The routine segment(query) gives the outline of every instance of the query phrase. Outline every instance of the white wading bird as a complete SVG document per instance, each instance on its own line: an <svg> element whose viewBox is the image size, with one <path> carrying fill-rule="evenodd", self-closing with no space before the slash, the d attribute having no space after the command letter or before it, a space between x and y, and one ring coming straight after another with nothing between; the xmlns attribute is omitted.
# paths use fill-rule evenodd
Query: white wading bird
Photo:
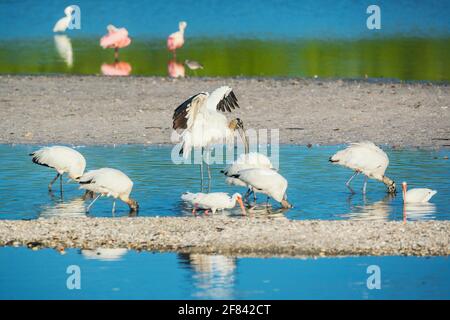
<svg viewBox="0 0 450 320"><path fill-rule="evenodd" d="M138 210L139 208L138 202L129 197L132 190L133 184L129 177L122 172L118 170L110 168L101 168L101 169L89 171L82 176L79 181L80 185L80 189L84 189L99 194L89 205L86 210L88 213L90 208L100 196L111 196L114 198L112 212L115 213L115 200L118 198L129 205L130 211L134 212Z"/></svg>
<svg viewBox="0 0 450 320"><path fill-rule="evenodd" d="M271 197L281 204L283 208L292 208L292 206L287 200L287 196L286 192L288 185L287 180L277 172L272 169L254 168L256 169L248 169L240 171L231 177L239 179L251 187L254 193L260 193L268 195L267 202L268 202L270 197Z"/></svg>
<svg viewBox="0 0 450 320"><path fill-rule="evenodd" d="M31 153L32 161L37 164L55 169L57 173L56 177L52 180L48 186L48 190L51 191L53 183L60 177L60 190L63 191L62 184L62 175L67 172L70 179L78 181L83 174L86 166L86 160L79 152L71 148L64 146L54 146L50 147L45 147Z"/></svg>
<svg viewBox="0 0 450 320"><path fill-rule="evenodd" d="M206 215L210 209L213 214L218 210L231 209L236 206L236 201L240 205L243 215L247 214L246 213L242 200L242 196L238 193L236 193L231 197L226 193L221 192L207 193L191 193L187 192L181 195L181 199L192 204L193 205L193 209L192 213L195 214L197 208L204 209Z"/></svg>
<svg viewBox="0 0 450 320"><path fill-rule="evenodd" d="M247 199L252 192L252 188L246 183L238 178L231 177L234 175L243 170L257 168L273 169L273 165L268 157L260 153L254 152L250 152L252 153L242 154L230 165L221 171L226 177L226 183L230 185L234 185L249 188L243 199ZM255 202L256 202L256 195L257 194L253 193Z"/></svg>
<svg viewBox="0 0 450 320"><path fill-rule="evenodd" d="M329 161L354 170L355 172L346 183L346 185L353 194L354 192L350 185L350 183L354 177L360 173L365 174L365 179L363 189L363 194L366 194L367 180L368 177L383 182L387 187L389 193L395 193L396 189L395 182L386 176L384 175L389 163L389 160L387 154L372 142L361 142L359 143L351 143L346 149L339 151L330 158Z"/></svg>
<svg viewBox="0 0 450 320"><path fill-rule="evenodd" d="M403 201L405 203L427 203L437 192L436 190L432 190L427 188L416 188L408 190L407 189L407 183L403 181L402 185Z"/></svg>
<svg viewBox="0 0 450 320"><path fill-rule="evenodd" d="M192 148L201 148L202 156L200 167L201 173L201 185L203 188L203 155L206 148L209 161L209 147L215 144L222 144L226 140L234 138L235 132L237 130L243 141L245 148L247 154L248 146L247 138L245 134L243 122L238 118L228 121L225 115L219 112L230 112L234 109L239 107L236 96L233 92L231 87L223 86L210 93L204 92L194 95L184 102L174 111L173 120L173 128L180 133L182 141L182 147L180 152L186 160L189 156ZM211 172L207 161L209 187L211 184Z"/></svg>
<svg viewBox="0 0 450 320"><path fill-rule="evenodd" d="M72 13L74 12L74 8L71 6L69 6L64 9L65 17L62 18L57 21L53 29L53 32L64 32L68 27L72 19Z"/></svg>

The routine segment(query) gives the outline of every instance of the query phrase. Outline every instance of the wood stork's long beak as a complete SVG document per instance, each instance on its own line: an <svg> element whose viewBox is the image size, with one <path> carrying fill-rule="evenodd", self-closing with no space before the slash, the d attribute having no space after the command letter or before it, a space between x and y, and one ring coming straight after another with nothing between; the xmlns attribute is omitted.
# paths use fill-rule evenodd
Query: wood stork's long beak
<svg viewBox="0 0 450 320"><path fill-rule="evenodd" d="M244 153L249 153L249 143L248 138L243 127L238 127L238 131L244 145Z"/></svg>
<svg viewBox="0 0 450 320"><path fill-rule="evenodd" d="M246 215L246 211L241 197L237 197L237 199L236 199L238 202L241 208L243 216L244 215Z"/></svg>

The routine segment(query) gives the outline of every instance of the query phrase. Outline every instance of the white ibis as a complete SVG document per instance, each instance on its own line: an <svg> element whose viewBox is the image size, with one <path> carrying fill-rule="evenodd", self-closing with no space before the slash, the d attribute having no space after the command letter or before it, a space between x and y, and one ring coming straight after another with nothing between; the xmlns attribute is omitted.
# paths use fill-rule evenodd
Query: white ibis
<svg viewBox="0 0 450 320"><path fill-rule="evenodd" d="M270 197L271 197L281 204L284 209L292 208L292 205L287 201L287 197L286 190L287 192L288 183L286 179L273 169L261 168L256 168L252 169L240 170L237 174L232 175L233 178L238 178L249 186L251 186L253 192L265 194L268 196L267 203Z"/></svg>
<svg viewBox="0 0 450 320"><path fill-rule="evenodd" d="M74 12L74 8L71 6L69 6L64 9L65 16L57 21L55 25L54 24L53 32L64 32L68 27L72 19L72 13Z"/></svg>
<svg viewBox="0 0 450 320"><path fill-rule="evenodd" d="M260 168L273 169L273 165L268 157L260 153L254 152L242 154L230 165L221 171L226 177L226 183L230 185L234 185L249 188L244 198L248 197L253 190L244 182L238 178L234 178L233 175L235 175L240 171L248 169L256 168ZM256 196L254 193L255 201L256 203Z"/></svg>
<svg viewBox="0 0 450 320"><path fill-rule="evenodd" d="M73 180L78 181L83 174L86 166L86 161L82 154L71 148L64 146L53 146L49 147L44 147L29 154L32 158L33 163L55 169L57 173L56 177L52 180L48 186L48 190L51 191L53 183L60 177L60 190L63 191L62 184L62 176L64 173L68 173L69 178Z"/></svg>
<svg viewBox="0 0 450 320"><path fill-rule="evenodd" d="M426 188L416 188L408 190L407 189L407 183L403 181L402 186L403 202L406 203L427 203L437 192L438 191L434 190Z"/></svg>
<svg viewBox="0 0 450 320"><path fill-rule="evenodd" d="M173 120L173 129L177 130L180 134L182 142L182 147L180 152L186 160L189 156L192 148L201 148L202 153L202 157L200 165L201 177L201 185L203 189L203 171L204 151L207 150L208 159L209 159L210 146L224 142L224 140L231 141L234 137L236 130L239 133L244 143L246 154L248 151L248 144L243 122L238 118L228 121L225 115L220 112L229 112L239 107L237 99L231 87L227 86L223 86L210 93L204 92L194 95L184 102L174 111ZM209 185L211 184L211 175L208 161L207 162Z"/></svg>
<svg viewBox="0 0 450 320"><path fill-rule="evenodd" d="M368 177L382 182L387 186L389 193L395 193L396 189L395 182L386 176L385 175L386 168L388 167L389 161L387 154L372 142L362 142L358 143L352 143L345 149L339 151L330 158L329 161L354 170L355 172L346 183L346 185L353 194L354 192L350 185L350 183L354 177L361 173L365 175L365 179L363 189L363 194L366 194L367 180Z"/></svg>
<svg viewBox="0 0 450 320"><path fill-rule="evenodd" d="M205 209L206 215L210 209L213 214L218 210L231 209L235 207L238 202L240 206L244 216L246 213L242 200L242 196L238 193L232 194L234 195L230 197L227 193L220 192L208 193L193 193L185 192L181 197L182 200L190 203L193 205L193 209L192 213L195 214L197 208Z"/></svg>
<svg viewBox="0 0 450 320"><path fill-rule="evenodd" d="M129 197L133 187L133 183L129 177L119 170L110 168L100 168L102 169L93 170L86 173L79 179L80 189L84 189L99 194L89 205L86 210L88 213L90 208L100 196L114 197L112 212L115 213L115 201L117 198L128 204L131 212L136 212L139 208L138 202Z"/></svg>

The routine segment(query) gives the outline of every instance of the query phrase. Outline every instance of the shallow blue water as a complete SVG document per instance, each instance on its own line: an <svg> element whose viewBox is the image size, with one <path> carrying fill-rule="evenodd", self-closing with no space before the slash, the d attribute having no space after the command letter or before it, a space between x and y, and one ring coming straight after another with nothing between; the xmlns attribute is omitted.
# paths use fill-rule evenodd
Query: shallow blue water
<svg viewBox="0 0 450 320"><path fill-rule="evenodd" d="M277 203L273 202L270 210L257 210L252 213L256 217L286 217L292 219L353 219L402 220L405 208L408 220L425 220L429 219L446 220L450 219L450 186L448 182L450 171L449 148L436 151L408 149L385 149L391 160L386 174L395 180L400 189L401 181L407 181L410 187L426 187L439 190L428 205L403 207L401 193L393 198L387 196L384 184L369 179L367 194L365 198L361 193L363 177L354 178L353 186L357 193L352 196L345 186L345 182L352 174L351 170L329 163L328 157L344 146L316 146L309 148L303 146L284 145L280 147L280 172L289 181L288 198L295 208L281 212ZM132 195L140 204L139 216L170 216L191 215L190 208L186 207L180 199L181 194L187 191L198 192L200 187L199 165L174 165L171 160L171 146L122 145L116 147L92 146L76 148L87 158L87 169L94 169L102 167L113 167L124 171L134 182ZM32 219L40 217L60 216L84 216L87 203L79 198L83 193L75 183L67 183L64 178L64 197L61 201L58 182L54 186L54 194L49 194L46 186L55 175L52 169L33 164L28 154L40 147L28 145L0 145L0 219ZM213 181L212 191L240 192L245 193L244 189L226 185L220 170L225 165L212 165ZM112 200L102 197L92 208L90 214L94 216L111 216ZM128 206L118 201L116 216L128 215ZM239 215L240 211L236 209L223 214ZM259 203L265 203L265 196L259 196Z"/></svg>
<svg viewBox="0 0 450 320"><path fill-rule="evenodd" d="M242 258L202 255L183 255L171 253L155 253L128 251L99 251L95 253L71 249L64 255L50 249L45 249L35 252L27 248L0 248L0 299L266 299L450 299L450 276L449 259L445 257L424 258L412 257L359 257L304 259L276 258L267 259L259 258ZM379 266L381 273L381 289L367 289L367 268L370 264ZM68 290L66 283L69 276L66 271L71 264L80 267L80 289Z"/></svg>

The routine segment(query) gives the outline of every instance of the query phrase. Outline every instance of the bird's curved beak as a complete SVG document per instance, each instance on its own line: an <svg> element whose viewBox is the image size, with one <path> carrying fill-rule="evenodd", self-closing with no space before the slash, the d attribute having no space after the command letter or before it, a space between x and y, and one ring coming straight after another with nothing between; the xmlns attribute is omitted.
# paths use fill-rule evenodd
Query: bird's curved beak
<svg viewBox="0 0 450 320"><path fill-rule="evenodd" d="M244 153L249 153L249 143L248 138L245 132L244 126L243 125L239 125L237 129L244 145Z"/></svg>
<svg viewBox="0 0 450 320"><path fill-rule="evenodd" d="M237 197L237 200L241 208L243 216L244 215L246 215L246 211L241 197Z"/></svg>

